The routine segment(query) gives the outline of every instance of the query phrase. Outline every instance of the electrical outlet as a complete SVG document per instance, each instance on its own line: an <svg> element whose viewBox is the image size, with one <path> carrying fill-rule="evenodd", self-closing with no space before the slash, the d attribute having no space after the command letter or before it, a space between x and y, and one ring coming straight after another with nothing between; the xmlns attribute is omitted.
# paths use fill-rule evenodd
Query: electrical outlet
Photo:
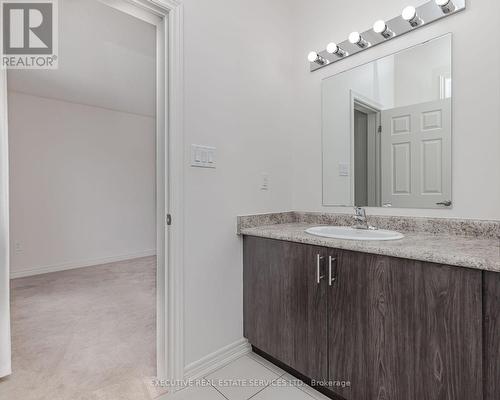
<svg viewBox="0 0 500 400"><path fill-rule="evenodd" d="M343 176L348 177L349 175L349 164L345 163L339 163L339 176Z"/></svg>
<svg viewBox="0 0 500 400"><path fill-rule="evenodd" d="M260 190L264 191L268 191L269 189L269 174L267 173L262 173L261 178L261 183Z"/></svg>

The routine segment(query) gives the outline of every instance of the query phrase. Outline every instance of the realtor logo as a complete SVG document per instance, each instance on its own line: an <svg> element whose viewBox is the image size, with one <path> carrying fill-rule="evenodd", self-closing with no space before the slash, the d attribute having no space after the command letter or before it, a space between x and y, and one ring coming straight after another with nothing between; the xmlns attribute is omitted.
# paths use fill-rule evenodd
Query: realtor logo
<svg viewBox="0 0 500 400"><path fill-rule="evenodd" d="M16 69L52 69L57 68L57 53L58 48L57 33L57 0L31 0L31 2L23 2L19 0L0 0L1 10L2 32L1 45L2 67Z"/></svg>

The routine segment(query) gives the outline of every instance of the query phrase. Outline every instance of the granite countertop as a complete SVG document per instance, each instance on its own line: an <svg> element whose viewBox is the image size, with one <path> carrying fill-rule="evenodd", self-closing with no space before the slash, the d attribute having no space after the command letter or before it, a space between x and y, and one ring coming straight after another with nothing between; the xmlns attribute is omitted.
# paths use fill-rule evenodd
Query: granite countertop
<svg viewBox="0 0 500 400"><path fill-rule="evenodd" d="M334 248L423 261L497 272L500 272L500 245L498 237L477 237L454 235L441 233L437 234L422 232L401 232L405 234L404 239L393 241L363 241L343 240L319 237L306 233L305 229L322 224L298 223L282 223L249 227L241 227L239 233L243 235L254 236L288 241Z"/></svg>

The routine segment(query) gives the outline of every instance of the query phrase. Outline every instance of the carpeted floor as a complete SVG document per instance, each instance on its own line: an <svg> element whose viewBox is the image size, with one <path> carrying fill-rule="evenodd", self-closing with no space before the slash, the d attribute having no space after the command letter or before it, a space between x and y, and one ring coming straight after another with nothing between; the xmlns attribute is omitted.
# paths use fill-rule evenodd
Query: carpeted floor
<svg viewBox="0 0 500 400"><path fill-rule="evenodd" d="M11 400L133 400L149 399L146 377L154 376L156 367L156 257L143 258L98 266L11 280L13 375L0 380L0 399Z"/></svg>

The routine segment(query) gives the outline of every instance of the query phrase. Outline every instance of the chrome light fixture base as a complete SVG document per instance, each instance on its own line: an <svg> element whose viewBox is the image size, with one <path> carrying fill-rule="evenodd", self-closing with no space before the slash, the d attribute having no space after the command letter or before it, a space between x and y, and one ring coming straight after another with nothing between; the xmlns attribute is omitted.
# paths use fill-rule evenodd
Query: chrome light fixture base
<svg viewBox="0 0 500 400"><path fill-rule="evenodd" d="M398 16L386 22L387 28L387 34L376 33L372 28L364 32L360 32L360 35L370 46L361 47L357 44L353 44L348 40L338 43L338 47L346 52L340 57L336 54L331 54L325 50L318 52L319 57L327 62L320 64L316 62L311 63L310 68L311 72L318 70L327 66L345 59L356 54L420 28L432 23L460 12L466 9L466 0L450 0L445 6L439 6L435 0L431 0L415 9L419 20L417 25L413 26L399 14Z"/></svg>

